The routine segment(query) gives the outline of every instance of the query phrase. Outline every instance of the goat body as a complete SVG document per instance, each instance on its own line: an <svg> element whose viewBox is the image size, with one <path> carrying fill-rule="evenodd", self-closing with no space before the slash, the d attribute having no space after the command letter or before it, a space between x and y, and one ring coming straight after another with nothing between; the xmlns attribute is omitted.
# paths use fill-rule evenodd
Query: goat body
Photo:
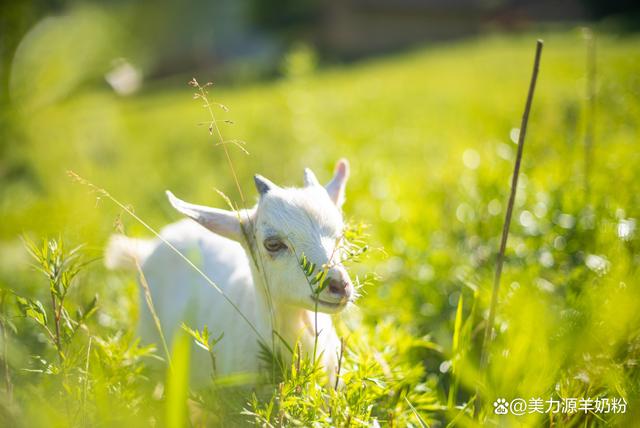
<svg viewBox="0 0 640 428"><path fill-rule="evenodd" d="M167 226L160 233L162 239L145 240L116 235L112 237L106 251L106 266L113 269L136 267L132 261L137 260L150 289L152 300L165 336L170 342L183 322L193 329L202 329L206 324L214 337L224 332L223 340L214 349L216 360L216 376L244 373L257 376L265 364L260 358L260 341L270 349L273 345L285 358L290 354L282 341L293 347L299 341L303 356L312 356L315 346L332 383L335 374L340 343L332 323L331 314L341 310L351 297L352 286L343 267L332 259L338 244L331 242L342 226L342 219L339 209L344 199L344 187L348 172L346 161L340 161L334 179L326 188L319 185L312 172L305 171L305 189L282 189L258 175L255 181L262 198L255 208L236 213L188 204L169 194L174 207L191 218ZM296 248L318 266L330 266L331 290L322 291L322 299L315 302L310 294L310 286L298 264L300 255ZM191 377L199 385L203 385L213 376L213 364L205 351L194 349L192 353ZM139 334L145 343L160 343L160 337L149 309L140 310ZM167 242L187 258L221 290L216 290L203 276L163 241ZM248 235L239 219L243 212L252 228ZM273 243L274 239L282 240L280 245ZM142 290L140 302L146 300Z"/></svg>

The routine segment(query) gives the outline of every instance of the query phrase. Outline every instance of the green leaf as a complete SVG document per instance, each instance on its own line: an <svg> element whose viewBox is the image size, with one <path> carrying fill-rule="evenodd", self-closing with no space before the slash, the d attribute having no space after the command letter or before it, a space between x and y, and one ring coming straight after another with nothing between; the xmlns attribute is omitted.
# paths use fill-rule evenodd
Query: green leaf
<svg viewBox="0 0 640 428"><path fill-rule="evenodd" d="M46 326L48 318L47 319L47 314L41 302L40 301L16 296L17 303L20 310L23 316L33 319L37 323L42 326Z"/></svg>
<svg viewBox="0 0 640 428"><path fill-rule="evenodd" d="M77 310L76 318L79 323L83 322L89 318L97 311L98 307L97 305L98 301L98 297L96 294L93 299L82 309Z"/></svg>
<svg viewBox="0 0 640 428"><path fill-rule="evenodd" d="M323 270L319 272L310 280L311 285L315 285L316 283L321 282L324 280L326 275L327 275L327 271Z"/></svg>
<svg viewBox="0 0 640 428"><path fill-rule="evenodd" d="M192 337L197 345L208 352L212 352L215 345L221 341L224 336L224 332L220 334L217 338L212 338L210 331L207 325L205 325L202 331L195 330L182 323L181 328Z"/></svg>
<svg viewBox="0 0 640 428"><path fill-rule="evenodd" d="M329 277L325 277L322 281L320 285L316 290L315 293L318 294L327 288L329 284L330 280L330 278Z"/></svg>
<svg viewBox="0 0 640 428"><path fill-rule="evenodd" d="M28 312L28 316L35 320L39 324L43 326L47 325L47 315L45 309L40 301L35 301L31 308Z"/></svg>

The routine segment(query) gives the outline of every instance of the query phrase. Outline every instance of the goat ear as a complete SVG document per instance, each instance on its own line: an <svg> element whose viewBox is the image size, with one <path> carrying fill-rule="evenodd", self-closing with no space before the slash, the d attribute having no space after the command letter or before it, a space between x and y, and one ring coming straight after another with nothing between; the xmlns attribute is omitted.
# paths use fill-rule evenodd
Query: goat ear
<svg viewBox="0 0 640 428"><path fill-rule="evenodd" d="M304 168L304 183L305 187L319 186L320 184L318 180L312 170L308 168Z"/></svg>
<svg viewBox="0 0 640 428"><path fill-rule="evenodd" d="M325 187L326 190L332 200L339 209L342 206L345 200L345 190L347 181L349 177L349 164L347 160L343 158L338 161L336 165L334 175L332 179Z"/></svg>
<svg viewBox="0 0 640 428"><path fill-rule="evenodd" d="M237 212L214 208L188 203L178 198L169 191L165 192L172 206L178 211L196 221L206 228L215 233L233 240L240 241L243 239L239 215Z"/></svg>
<svg viewBox="0 0 640 428"><path fill-rule="evenodd" d="M266 178L258 174L254 175L254 180L256 187L261 197L278 186Z"/></svg>

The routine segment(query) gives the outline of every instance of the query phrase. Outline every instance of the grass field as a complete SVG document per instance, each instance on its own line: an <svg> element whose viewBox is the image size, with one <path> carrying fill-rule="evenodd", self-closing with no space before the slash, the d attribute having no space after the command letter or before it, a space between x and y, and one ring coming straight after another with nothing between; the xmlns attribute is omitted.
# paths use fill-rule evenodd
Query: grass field
<svg viewBox="0 0 640 428"><path fill-rule="evenodd" d="M341 334L349 337L345 368L346 389L336 392L319 389L315 377L290 376L282 388L265 386L253 399L241 389L226 395L223 385L191 397L190 412L209 424L267 423L335 425L447 426L633 426L640 413L640 242L637 234L640 200L640 37L597 35L596 110L589 117L586 96L586 46L581 31L575 29L545 34L497 35L433 47L346 66L316 69L312 52L302 48L292 51L284 65L284 77L272 82L212 88L211 96L231 109L219 117L235 122L222 128L225 138L245 140L249 156L229 146L245 194L255 197L251 176L258 172L283 185L301 185L303 167L310 166L321 180L328 180L336 159L347 156L353 168L344 211L349 218L367 223L371 252L353 271L375 277L354 310L340 324ZM215 189L239 199L221 149L199 123L208 118L186 83L192 76L151 84L134 96L121 99L97 81L68 87L26 78L13 83L20 96L6 113L0 193L0 301L3 336L0 426L135 425L182 426L186 392L175 379L167 383L147 368L157 352L142 348L134 339L139 300L134 276L106 272L99 259L84 267L71 285L66 303L71 314L98 294L97 307L65 343L63 360L39 323L52 327L47 279L33 269L21 235L35 241L61 237L69 249L83 243L82 260L98 259L117 218L131 235L148 236L148 231L109 201L67 177L69 169L110 192L156 229L179 218L163 196L167 188L189 201L225 206ZM546 42L529 126L496 319L496 332L487 369L479 368L480 350L516 149L516 138L529 80L536 37ZM553 398L624 398L627 412L526 413L522 416L493 414L496 398L549 399ZM587 121L594 125L592 156L586 163L584 143ZM33 300L20 303L16 296L43 301L49 319L44 320ZM216 77L196 76L202 82Z"/></svg>

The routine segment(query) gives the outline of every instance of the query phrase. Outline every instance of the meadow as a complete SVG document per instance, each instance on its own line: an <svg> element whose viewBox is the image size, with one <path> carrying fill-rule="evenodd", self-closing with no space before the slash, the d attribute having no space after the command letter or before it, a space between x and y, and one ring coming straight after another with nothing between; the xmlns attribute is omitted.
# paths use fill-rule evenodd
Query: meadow
<svg viewBox="0 0 640 428"><path fill-rule="evenodd" d="M27 54L16 58L12 105L3 114L2 170L0 192L0 317L1 337L0 426L190 426L234 426L240 424L322 426L633 426L640 413L640 242L636 231L640 210L640 37L596 33L595 109L589 111L586 44L580 28L531 34L490 35L341 66L318 67L313 51L300 45L283 62L281 79L238 85L216 85L215 76L195 76L201 81L214 80L210 96L230 109L217 111L225 138L243 140L248 154L228 145L244 195L255 198L252 176L257 172L282 185L301 185L303 167L312 167L322 182L329 179L336 159L346 156L352 165L344 214L355 223L363 223L369 251L351 270L366 282L357 306L339 319L339 333L346 338L343 372L344 389L323 388L319 374L305 360L287 370L281 383L249 391L233 379L215 379L207 391L190 391L180 373L186 363L187 339L176 341L173 374L151 369L163 350L137 342L135 326L141 308L135 274L107 272L100 261L106 240L118 228L133 236L149 236L149 231L110 200L68 176L69 169L107 191L156 229L180 218L164 198L166 188L189 200L217 207L225 204L216 188L237 202L238 194L221 147L200 123L209 120L185 75L149 84L132 97L119 97L100 81L34 70ZM516 150L517 135L530 76L536 38L546 41L526 140L488 362L480 366L480 354ZM496 415L494 402L499 398L511 400L586 398L624 399L625 411L544 412ZM585 137L592 125L592 151L585 151ZM54 333L56 318L62 319L61 334ZM39 53L37 39L29 47Z"/></svg>

